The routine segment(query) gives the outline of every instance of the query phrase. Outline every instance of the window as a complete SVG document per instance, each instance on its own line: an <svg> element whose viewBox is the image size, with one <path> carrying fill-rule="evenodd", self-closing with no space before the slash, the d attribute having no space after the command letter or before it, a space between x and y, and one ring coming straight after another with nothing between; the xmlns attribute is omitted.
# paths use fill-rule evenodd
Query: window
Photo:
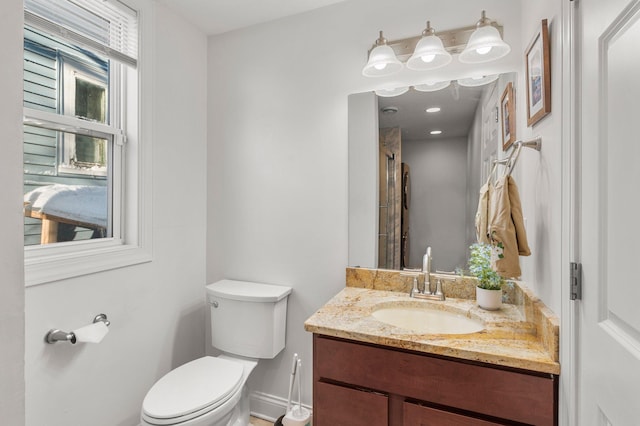
<svg viewBox="0 0 640 426"><path fill-rule="evenodd" d="M119 117L125 105L110 102L114 88L110 81L118 81L121 69L114 61L93 54L60 38L28 26L25 30L25 99L24 158L25 246L113 237L113 210L107 200L122 189L114 186L112 158L121 148L113 146L116 136L124 133L124 129L115 125L118 120L110 120L110 116ZM101 124L102 128L89 128L93 124ZM54 71L45 74L45 68Z"/></svg>
<svg viewBox="0 0 640 426"><path fill-rule="evenodd" d="M60 88L61 98L60 113L71 116L104 124L108 123L108 103L109 95L108 62L104 61L104 68L91 63L77 60L62 54L59 61L61 68L60 73L61 77ZM59 173L66 173L96 176L107 176L109 140L71 133L67 133L61 145L60 160L58 166Z"/></svg>
<svg viewBox="0 0 640 426"><path fill-rule="evenodd" d="M24 59L24 158L25 268L27 284L34 284L111 268L150 259L143 249L144 229L150 229L140 223L144 198L142 194L140 160L142 153L140 117L149 115L141 114L139 70L137 50L138 28L138 12L122 0L25 0ZM123 253L134 254L131 263ZM135 5L140 0L126 0Z"/></svg>

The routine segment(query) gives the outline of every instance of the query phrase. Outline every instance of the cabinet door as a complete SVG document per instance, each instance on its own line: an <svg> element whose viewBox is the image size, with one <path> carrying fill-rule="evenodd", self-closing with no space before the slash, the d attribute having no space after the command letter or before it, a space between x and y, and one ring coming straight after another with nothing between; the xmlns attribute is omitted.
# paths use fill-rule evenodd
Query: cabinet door
<svg viewBox="0 0 640 426"><path fill-rule="evenodd" d="M388 397L381 394L359 390L321 382L316 382L314 388L314 411L313 426L386 426L388 419Z"/></svg>
<svg viewBox="0 0 640 426"><path fill-rule="evenodd" d="M557 377L530 374L465 362L461 362L348 341L316 336L314 340L314 379L350 384L356 387L380 390L389 395L396 395L441 406L452 407L461 411L478 413L487 417L507 419L517 422L542 426L556 426Z"/></svg>
<svg viewBox="0 0 640 426"><path fill-rule="evenodd" d="M403 424L413 426L495 426L504 425L504 423L495 423L441 410L435 408L409 403L403 403Z"/></svg>

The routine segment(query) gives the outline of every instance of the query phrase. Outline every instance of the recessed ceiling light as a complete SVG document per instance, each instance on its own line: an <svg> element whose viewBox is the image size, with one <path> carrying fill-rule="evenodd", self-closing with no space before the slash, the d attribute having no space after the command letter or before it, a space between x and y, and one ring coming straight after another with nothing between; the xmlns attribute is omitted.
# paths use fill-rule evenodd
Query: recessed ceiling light
<svg viewBox="0 0 640 426"><path fill-rule="evenodd" d="M429 107L431 108L427 108L426 111L428 113L434 113L442 111L440 107Z"/></svg>
<svg viewBox="0 0 640 426"><path fill-rule="evenodd" d="M433 135L437 135L442 134L442 131L440 130L434 130L430 131L430 134Z"/></svg>

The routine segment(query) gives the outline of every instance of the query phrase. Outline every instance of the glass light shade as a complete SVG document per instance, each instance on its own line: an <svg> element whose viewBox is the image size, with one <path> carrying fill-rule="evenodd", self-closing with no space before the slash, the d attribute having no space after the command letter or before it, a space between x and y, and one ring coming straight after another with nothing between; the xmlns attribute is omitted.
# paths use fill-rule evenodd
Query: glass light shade
<svg viewBox="0 0 640 426"><path fill-rule="evenodd" d="M398 96L405 93L409 90L409 87L403 87L389 88L379 89L375 90L376 95L383 97L393 97Z"/></svg>
<svg viewBox="0 0 640 426"><path fill-rule="evenodd" d="M497 80L499 76L498 74L493 74L495 75L490 75L474 77L463 78L458 80L457 81L460 86L471 87L475 87L484 85L488 84Z"/></svg>
<svg viewBox="0 0 640 426"><path fill-rule="evenodd" d="M415 90L422 92L433 92L441 90L449 86L451 82L449 81L441 81L439 82L432 82L420 84L413 86Z"/></svg>
<svg viewBox="0 0 640 426"><path fill-rule="evenodd" d="M416 47L413 54L407 62L407 68L414 70L430 70L439 68L444 66L451 62L452 58L450 54L446 51L440 38L434 35L428 35L421 38Z"/></svg>
<svg viewBox="0 0 640 426"><path fill-rule="evenodd" d="M401 70L403 65L397 58L392 48L385 44L376 46L371 52L369 56L369 59L362 71L362 75L369 77L378 77L391 75Z"/></svg>
<svg viewBox="0 0 640 426"><path fill-rule="evenodd" d="M458 57L461 63L482 63L487 62L501 58L507 55L511 49L509 45L503 41L498 30L494 27L490 25L486 25L477 28L471 36L465 48Z"/></svg>

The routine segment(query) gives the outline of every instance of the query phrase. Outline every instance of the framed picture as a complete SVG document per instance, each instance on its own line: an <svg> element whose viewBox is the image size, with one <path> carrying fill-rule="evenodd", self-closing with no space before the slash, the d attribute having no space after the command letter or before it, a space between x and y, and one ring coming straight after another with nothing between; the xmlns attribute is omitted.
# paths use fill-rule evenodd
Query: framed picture
<svg viewBox="0 0 640 426"><path fill-rule="evenodd" d="M509 82L506 87L502 95L500 106L502 122L502 145L504 152L512 145L516 138L516 126L515 103L513 87L512 82Z"/></svg>
<svg viewBox="0 0 640 426"><path fill-rule="evenodd" d="M525 56L526 66L527 110L527 125L531 126L538 122L544 116L551 112L551 92L550 69L550 51L548 28L548 24L546 19L542 20L540 29L536 34L526 50Z"/></svg>

